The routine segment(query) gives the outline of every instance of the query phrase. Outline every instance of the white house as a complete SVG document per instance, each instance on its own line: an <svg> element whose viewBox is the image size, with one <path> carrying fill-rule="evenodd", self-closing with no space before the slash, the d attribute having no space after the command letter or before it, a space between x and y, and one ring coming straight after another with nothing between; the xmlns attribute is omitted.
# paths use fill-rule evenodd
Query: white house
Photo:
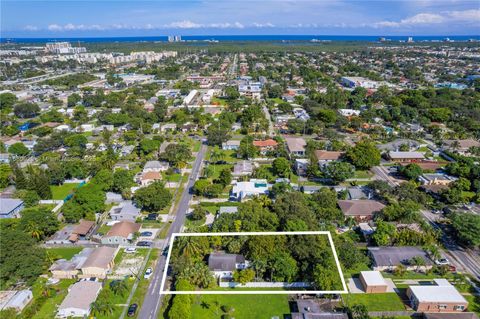
<svg viewBox="0 0 480 319"><path fill-rule="evenodd" d="M223 143L222 144L222 149L225 150L238 150L240 145L240 141L238 140L229 140Z"/></svg>
<svg viewBox="0 0 480 319"><path fill-rule="evenodd" d="M267 181L268 180L262 179L252 179L249 181L241 182L237 182L234 184L230 194L230 199L240 201L248 197L256 196L258 195L267 194L270 186Z"/></svg>
<svg viewBox="0 0 480 319"><path fill-rule="evenodd" d="M361 111L360 110L348 109L339 109L338 112L343 116L348 117L352 116L356 116L360 115Z"/></svg>
<svg viewBox="0 0 480 319"><path fill-rule="evenodd" d="M249 266L249 262L245 260L245 256L237 254L228 254L221 252L210 254L208 258L208 267L215 277L222 279L229 279L233 278L233 272L236 270L240 270L245 269Z"/></svg>
<svg viewBox="0 0 480 319"><path fill-rule="evenodd" d="M374 89L379 87L379 83L362 77L342 77L341 80L342 85L346 87L351 88L362 87L368 89Z"/></svg>

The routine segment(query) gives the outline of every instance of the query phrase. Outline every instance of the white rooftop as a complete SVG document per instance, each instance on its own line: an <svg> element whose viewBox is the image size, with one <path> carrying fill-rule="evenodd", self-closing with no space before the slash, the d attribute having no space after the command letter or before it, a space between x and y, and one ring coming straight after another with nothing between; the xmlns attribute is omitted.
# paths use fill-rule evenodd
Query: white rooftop
<svg viewBox="0 0 480 319"><path fill-rule="evenodd" d="M465 303L467 302L463 296L456 290L456 288L450 285L448 286L443 286L432 285L428 286L410 286L410 289L419 302L430 302L461 303Z"/></svg>
<svg viewBox="0 0 480 319"><path fill-rule="evenodd" d="M372 286L387 285L387 284L381 273L378 271L361 271L361 275L368 286Z"/></svg>

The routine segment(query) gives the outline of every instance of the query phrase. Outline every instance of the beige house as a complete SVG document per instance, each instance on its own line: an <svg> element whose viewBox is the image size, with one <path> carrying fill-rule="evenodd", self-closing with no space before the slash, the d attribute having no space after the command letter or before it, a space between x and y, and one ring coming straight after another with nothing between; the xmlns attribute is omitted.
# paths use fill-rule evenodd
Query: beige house
<svg viewBox="0 0 480 319"><path fill-rule="evenodd" d="M81 267L81 275L78 276L84 278L94 277L104 279L106 278L113 268L114 264L114 259L119 248L115 248L103 246L96 249L90 255Z"/></svg>
<svg viewBox="0 0 480 319"><path fill-rule="evenodd" d="M95 248L84 248L83 250L74 256L70 260L62 259L56 260L49 269L51 273L53 278L62 279L73 279L77 278L79 273L80 273L80 269L90 255L94 252Z"/></svg>
<svg viewBox="0 0 480 319"><path fill-rule="evenodd" d="M361 271L360 276L360 281L366 293L383 293L387 292L388 286L385 280L382 275L379 271Z"/></svg>
<svg viewBox="0 0 480 319"><path fill-rule="evenodd" d="M150 171L142 173L142 174L139 181L142 187L143 186L148 186L153 183L162 179L162 176L160 172Z"/></svg>
<svg viewBox="0 0 480 319"><path fill-rule="evenodd" d="M351 217L358 221L363 221L372 219L375 213L379 212L386 206L380 202L373 200L339 200L338 205L346 218Z"/></svg>
<svg viewBox="0 0 480 319"><path fill-rule="evenodd" d="M102 283L98 282L88 281L81 281L70 286L68 294L63 301L59 307L56 316L58 318L85 318L89 316L91 309L92 304L96 299L102 288Z"/></svg>

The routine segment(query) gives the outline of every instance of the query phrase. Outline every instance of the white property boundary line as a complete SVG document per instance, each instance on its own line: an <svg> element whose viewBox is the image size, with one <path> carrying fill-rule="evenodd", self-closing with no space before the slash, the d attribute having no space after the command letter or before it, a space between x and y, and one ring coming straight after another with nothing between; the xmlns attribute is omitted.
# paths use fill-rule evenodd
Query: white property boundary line
<svg viewBox="0 0 480 319"><path fill-rule="evenodd" d="M330 231L295 231L291 232L229 232L207 233L173 233L170 240L168 252L160 288L160 295L191 294L197 295L208 294L347 294L348 292L344 277L338 258ZM164 291L164 287L166 280L173 244L176 237L191 237L214 236L248 236L251 235L263 236L288 235L327 235L342 284L343 290L326 291L304 290L234 290L236 289L222 291L216 290L175 291Z"/></svg>

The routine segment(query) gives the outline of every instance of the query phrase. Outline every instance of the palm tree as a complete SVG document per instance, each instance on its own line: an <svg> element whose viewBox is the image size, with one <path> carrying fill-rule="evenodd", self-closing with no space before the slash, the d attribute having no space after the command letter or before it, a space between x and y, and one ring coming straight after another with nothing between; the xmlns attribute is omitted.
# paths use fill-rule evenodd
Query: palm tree
<svg viewBox="0 0 480 319"><path fill-rule="evenodd" d="M259 195L261 196L258 196L256 200L257 200L259 204L263 207L267 207L271 205L272 201L268 196L264 195Z"/></svg>
<svg viewBox="0 0 480 319"><path fill-rule="evenodd" d="M266 262L260 259L256 260L255 259L252 263L252 267L255 269L256 277L257 279L261 278L263 274L266 270L266 266L267 266Z"/></svg>
<svg viewBox="0 0 480 319"><path fill-rule="evenodd" d="M42 237L43 233L41 229L39 228L37 224L32 221L30 221L27 225L26 229L27 231L32 237L37 239L38 241Z"/></svg>
<svg viewBox="0 0 480 319"><path fill-rule="evenodd" d="M199 255L201 252L201 248L198 241L193 237L185 237L181 250L182 255L186 256L184 257L189 257Z"/></svg>
<svg viewBox="0 0 480 319"><path fill-rule="evenodd" d="M92 312L95 315L102 315L100 314L106 315L110 315L113 313L114 309L113 305L111 302L109 298L99 298L99 299L91 304Z"/></svg>
<svg viewBox="0 0 480 319"><path fill-rule="evenodd" d="M93 315L101 315L103 312L103 304L101 300L97 300L91 304L91 310Z"/></svg>
<svg viewBox="0 0 480 319"><path fill-rule="evenodd" d="M216 163L217 162L223 160L225 155L221 149L217 146L215 146L212 151L211 154L210 158L212 162Z"/></svg>
<svg viewBox="0 0 480 319"><path fill-rule="evenodd" d="M440 251L438 247L439 246L434 245L430 245L424 248L429 254L432 259L437 260L441 257Z"/></svg>
<svg viewBox="0 0 480 319"><path fill-rule="evenodd" d="M103 313L106 315L111 315L114 311L114 307L110 299L105 299L103 302Z"/></svg>
<svg viewBox="0 0 480 319"><path fill-rule="evenodd" d="M210 158L211 160L214 164L221 160L223 160L224 156L224 153L220 150L218 146L215 146L212 151ZM215 176L216 166L216 165L213 165L213 173Z"/></svg>
<svg viewBox="0 0 480 319"><path fill-rule="evenodd" d="M125 282L125 280L115 280L111 282L110 283L110 288L115 295L119 295L118 294L123 296L124 294L128 289L127 285Z"/></svg>
<svg viewBox="0 0 480 319"><path fill-rule="evenodd" d="M57 258L58 260L58 256L57 256L49 250L47 248L46 253L46 261L50 264L52 264Z"/></svg>

